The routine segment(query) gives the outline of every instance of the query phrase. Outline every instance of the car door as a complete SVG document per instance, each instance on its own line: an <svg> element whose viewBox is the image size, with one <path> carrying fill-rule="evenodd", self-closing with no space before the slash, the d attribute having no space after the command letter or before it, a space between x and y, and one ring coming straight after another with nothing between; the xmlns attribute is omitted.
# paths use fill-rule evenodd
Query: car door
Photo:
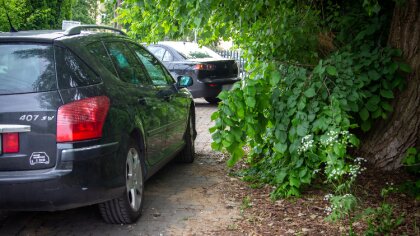
<svg viewBox="0 0 420 236"><path fill-rule="evenodd" d="M183 146L183 137L186 127L188 115L188 109L190 100L187 93L183 90L178 91L175 85L175 81L165 68L153 55L143 48L135 44L130 44L130 46L145 67L154 85L158 91L158 97L162 98L165 101L168 108L168 112L166 117L167 121L166 141L167 149L167 155L169 155L178 149Z"/></svg>
<svg viewBox="0 0 420 236"><path fill-rule="evenodd" d="M152 166L159 162L163 157L163 151L166 145L165 141L166 121L166 103L156 96L156 91L143 67L132 52L123 41L106 41L105 45L119 76L126 84L125 90L127 94L125 94L127 100L134 97L133 104L128 104L139 108L136 111L135 117L140 116L146 136L145 138L147 147L147 163Z"/></svg>

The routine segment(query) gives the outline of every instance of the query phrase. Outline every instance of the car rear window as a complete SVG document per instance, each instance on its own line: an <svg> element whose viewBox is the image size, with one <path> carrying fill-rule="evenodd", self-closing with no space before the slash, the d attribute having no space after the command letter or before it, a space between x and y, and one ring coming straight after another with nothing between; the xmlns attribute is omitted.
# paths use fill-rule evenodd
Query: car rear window
<svg viewBox="0 0 420 236"><path fill-rule="evenodd" d="M186 59L204 59L209 58L218 59L222 59L222 57L215 52L205 46L201 47L197 44L195 43L184 42L186 43L181 43L167 44L170 46L174 48L179 54Z"/></svg>
<svg viewBox="0 0 420 236"><path fill-rule="evenodd" d="M53 48L51 45L30 44L0 44L0 94L5 94L26 93L47 91L56 89L56 76L54 63Z"/></svg>

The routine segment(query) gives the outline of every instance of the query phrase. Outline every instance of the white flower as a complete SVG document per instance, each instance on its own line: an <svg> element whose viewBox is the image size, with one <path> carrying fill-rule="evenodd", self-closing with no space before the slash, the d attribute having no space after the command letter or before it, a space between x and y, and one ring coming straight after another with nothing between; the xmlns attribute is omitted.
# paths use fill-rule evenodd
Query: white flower
<svg viewBox="0 0 420 236"><path fill-rule="evenodd" d="M314 144L314 140L312 139L312 135L307 135L303 137L301 141L301 145L298 149L298 154L301 154L313 148Z"/></svg>
<svg viewBox="0 0 420 236"><path fill-rule="evenodd" d="M326 207L324 210L324 212L329 213L333 212L332 211L332 208L330 207Z"/></svg>
<svg viewBox="0 0 420 236"><path fill-rule="evenodd" d="M331 194L328 194L324 196L324 200L327 201L332 197L333 197L333 194L329 193Z"/></svg>

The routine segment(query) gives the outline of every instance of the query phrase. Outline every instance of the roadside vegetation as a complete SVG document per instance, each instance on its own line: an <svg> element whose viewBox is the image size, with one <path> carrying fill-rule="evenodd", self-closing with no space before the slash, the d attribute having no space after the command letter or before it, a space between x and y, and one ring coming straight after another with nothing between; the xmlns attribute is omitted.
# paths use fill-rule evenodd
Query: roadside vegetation
<svg viewBox="0 0 420 236"><path fill-rule="evenodd" d="M321 181L333 191L328 197L330 204L328 219L332 221L350 220L359 202L354 188L357 178L367 168L395 169L400 167L406 151L419 145L419 87L419 56L414 47L420 42L418 20L407 20L419 18L419 1L377 1L373 0L347 1L231 1L212 0L178 1L143 1L127 0L121 7L117 21L127 28L130 35L143 41L153 42L166 38L181 38L192 31L196 31L202 44L208 44L221 39L231 39L237 47L245 51L249 76L231 90L218 96L222 101L212 117L216 125L209 130L213 133L213 149L228 152L231 156L227 162L230 167L242 160L247 167L238 171L238 175L255 186L268 184L275 187L270 195L273 200L286 197L299 196L316 181ZM367 210L359 214L368 224L367 235L389 233L404 221L399 217L393 218L393 207L384 202L380 207ZM401 28L409 29L413 34L401 33Z"/></svg>

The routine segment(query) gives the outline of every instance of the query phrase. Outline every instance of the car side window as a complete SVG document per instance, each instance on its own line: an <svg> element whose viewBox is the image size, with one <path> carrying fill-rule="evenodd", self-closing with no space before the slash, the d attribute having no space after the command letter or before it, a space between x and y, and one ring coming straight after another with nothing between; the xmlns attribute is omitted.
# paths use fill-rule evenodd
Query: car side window
<svg viewBox="0 0 420 236"><path fill-rule="evenodd" d="M120 42L107 42L105 44L108 50L110 56L120 77L123 81L128 82L134 84L150 84L146 74L141 65L138 61L133 54L124 43Z"/></svg>
<svg viewBox="0 0 420 236"><path fill-rule="evenodd" d="M162 60L164 56L165 52L165 49L160 47L154 46L149 46L148 49L154 56L160 60Z"/></svg>
<svg viewBox="0 0 420 236"><path fill-rule="evenodd" d="M118 77L117 73L113 64L102 42L96 42L88 45L87 47L89 51L94 57L98 59L100 63L106 67L111 73Z"/></svg>
<svg viewBox="0 0 420 236"><path fill-rule="evenodd" d="M168 62L173 61L173 56L170 52L166 50L162 60L164 62Z"/></svg>
<svg viewBox="0 0 420 236"><path fill-rule="evenodd" d="M96 84L101 82L100 78L84 63L81 59L66 48L56 47L57 68L58 74L62 76L62 79L58 80L60 88L71 88L90 85Z"/></svg>
<svg viewBox="0 0 420 236"><path fill-rule="evenodd" d="M138 46L134 44L130 44L130 46L134 51L137 57L138 57L145 67L151 79L153 84L158 86L161 85L166 85L173 84L174 82L173 78L168 73L160 62L147 51L139 46Z"/></svg>

